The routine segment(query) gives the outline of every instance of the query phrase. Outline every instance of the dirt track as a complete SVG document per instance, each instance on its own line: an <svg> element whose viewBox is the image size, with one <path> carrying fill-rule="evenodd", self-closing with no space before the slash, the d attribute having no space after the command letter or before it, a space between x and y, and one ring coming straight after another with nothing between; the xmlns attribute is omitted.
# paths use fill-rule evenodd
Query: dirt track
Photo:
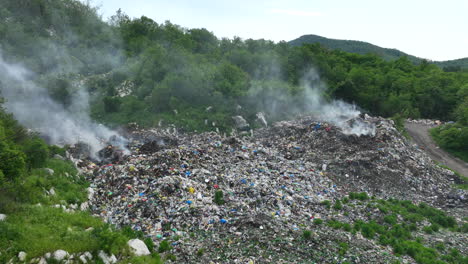
<svg viewBox="0 0 468 264"><path fill-rule="evenodd" d="M468 164L465 162L451 155L438 147L432 139L428 131L432 126L421 124L412 123L406 122L405 127L408 132L411 136L417 145L428 153L432 159L454 170L467 177L468 177Z"/></svg>

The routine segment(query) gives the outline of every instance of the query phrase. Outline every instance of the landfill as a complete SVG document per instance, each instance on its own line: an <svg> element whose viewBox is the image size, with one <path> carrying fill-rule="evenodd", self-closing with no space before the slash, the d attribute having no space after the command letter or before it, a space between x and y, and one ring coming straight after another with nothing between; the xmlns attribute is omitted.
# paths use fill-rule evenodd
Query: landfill
<svg viewBox="0 0 468 264"><path fill-rule="evenodd" d="M177 263L340 263L346 261L354 263L389 263L397 259L405 263L415 263L410 257L393 255L391 249L359 236L312 224L315 219L338 218L347 221L366 220L371 211L364 206L360 209L354 208L343 216L322 205L325 199L333 203L353 192L364 192L379 199L397 198L415 203L424 202L437 208L444 208L459 219L467 216L467 191L452 188L458 178L452 171L438 166L424 153L423 149L402 136L395 128L392 120L366 115L362 121L375 127L375 133L368 135L351 135L339 127L313 117L303 117L295 120L272 123L243 136L225 136L215 132L197 133L179 133L174 129L146 129L130 126L125 130L130 154L125 156L117 147L110 145L99 153L100 161L87 158L77 149L69 155L90 182L89 209L96 215L117 226L127 225L153 239L157 244L163 240L171 241L171 252L178 258ZM337 259L337 241L345 241L351 245L346 256ZM304 230L312 230L312 239L305 243L298 240ZM239 128L248 126L238 117Z"/></svg>

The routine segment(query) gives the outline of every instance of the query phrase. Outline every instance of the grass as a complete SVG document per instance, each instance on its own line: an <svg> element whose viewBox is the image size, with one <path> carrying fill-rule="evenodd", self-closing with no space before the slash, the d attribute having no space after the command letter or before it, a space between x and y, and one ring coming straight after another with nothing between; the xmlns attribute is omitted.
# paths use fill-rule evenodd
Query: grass
<svg viewBox="0 0 468 264"><path fill-rule="evenodd" d="M453 232L468 232L468 223L458 224L453 217L447 215L442 211L431 207L423 203L416 205L408 201L404 201L394 199L382 200L370 201L365 208L378 208L383 215L369 215L370 219L368 221L358 220L353 224L340 222L334 219L327 221L327 225L334 229L342 229L353 234L360 232L364 238L377 240L382 246L392 246L395 255L407 255L412 257L416 262L421 264L444 263L467 263L468 258L464 256L456 249L450 249L450 252L445 251L445 247L438 245L433 248L425 246L422 239L415 236L415 232L421 231L430 234L437 232L442 232L447 229ZM350 193L349 200L367 200L366 195L362 194ZM340 245L340 254L346 251L346 246ZM422 224L427 222L431 224L420 227Z"/></svg>
<svg viewBox="0 0 468 264"><path fill-rule="evenodd" d="M97 258L98 251L103 250L111 254L121 255L122 257L129 256L127 241L134 238L144 239L143 233L134 231L129 227L118 230L85 211L66 212L62 209L51 206L57 204L65 205L73 203L78 205L86 200L88 184L84 178L77 175L77 171L70 162L57 159L49 159L44 166L55 171L51 176L43 169L34 169L18 181L4 186L0 193L0 212L7 215L7 220L0 222L0 263L6 263L21 251L26 251L28 259L41 256L46 253L61 249L71 253L76 253L89 251ZM131 258L129 263L162 263L157 253L152 256L137 258ZM46 192L53 187L56 195L47 195ZM152 249L152 241L145 239L145 243Z"/></svg>
<svg viewBox="0 0 468 264"><path fill-rule="evenodd" d="M98 250L100 245L100 239L94 232L84 231L89 228L102 228L105 224L99 219L91 216L85 212L79 212L72 214L66 213L62 209L42 206L21 206L15 214L9 215L5 221L0 223L0 251L8 253L15 254L20 251L26 251L30 257L41 256L44 254L58 249L62 249L72 253L89 251L92 252Z"/></svg>

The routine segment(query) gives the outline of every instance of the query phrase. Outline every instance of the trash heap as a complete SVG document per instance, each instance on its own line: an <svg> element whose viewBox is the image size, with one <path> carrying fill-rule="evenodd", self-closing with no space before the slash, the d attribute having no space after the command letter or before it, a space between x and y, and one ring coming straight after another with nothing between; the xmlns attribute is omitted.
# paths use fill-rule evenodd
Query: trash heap
<svg viewBox="0 0 468 264"><path fill-rule="evenodd" d="M390 120L365 116L365 122L375 125L375 134L367 136L345 135L341 129L326 122L307 117L292 121L282 121L254 131L253 136L237 137L224 137L215 132L199 134L180 134L161 129L144 130L135 128L128 132L130 155L123 156L112 154L112 148L107 148L101 153L116 163L99 164L86 159L77 162L82 172L88 175L93 193L89 202L92 213L117 226L127 225L142 231L156 242L171 238L173 250L181 263L226 260L233 263L264 262L290 263L310 260L312 252L317 262L335 262L333 241L341 240L360 244L351 251L355 262L385 263L396 257L389 254L382 257L382 252L392 252L364 239L351 239L348 234L325 228L315 230L310 243L299 247L291 241L294 236L312 226L313 220L334 218L331 211L321 205L326 199L332 203L352 192L367 192L369 196L410 200L416 203L423 201L434 206L458 208L461 212L466 211L466 191L451 189L455 176L451 171L436 166L425 153L400 135ZM354 219L364 219L366 215L350 215ZM202 249L207 253L197 254Z"/></svg>

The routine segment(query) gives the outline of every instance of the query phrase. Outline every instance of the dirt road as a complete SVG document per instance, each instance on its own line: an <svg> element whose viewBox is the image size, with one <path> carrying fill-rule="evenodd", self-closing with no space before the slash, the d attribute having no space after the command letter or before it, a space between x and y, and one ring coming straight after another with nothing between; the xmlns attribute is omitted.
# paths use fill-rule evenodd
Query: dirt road
<svg viewBox="0 0 468 264"><path fill-rule="evenodd" d="M431 158L439 163L444 165L454 170L467 177L468 177L468 164L465 162L451 155L438 147L432 139L428 131L432 126L428 125L413 123L406 122L404 126L413 139L414 142L429 154Z"/></svg>

